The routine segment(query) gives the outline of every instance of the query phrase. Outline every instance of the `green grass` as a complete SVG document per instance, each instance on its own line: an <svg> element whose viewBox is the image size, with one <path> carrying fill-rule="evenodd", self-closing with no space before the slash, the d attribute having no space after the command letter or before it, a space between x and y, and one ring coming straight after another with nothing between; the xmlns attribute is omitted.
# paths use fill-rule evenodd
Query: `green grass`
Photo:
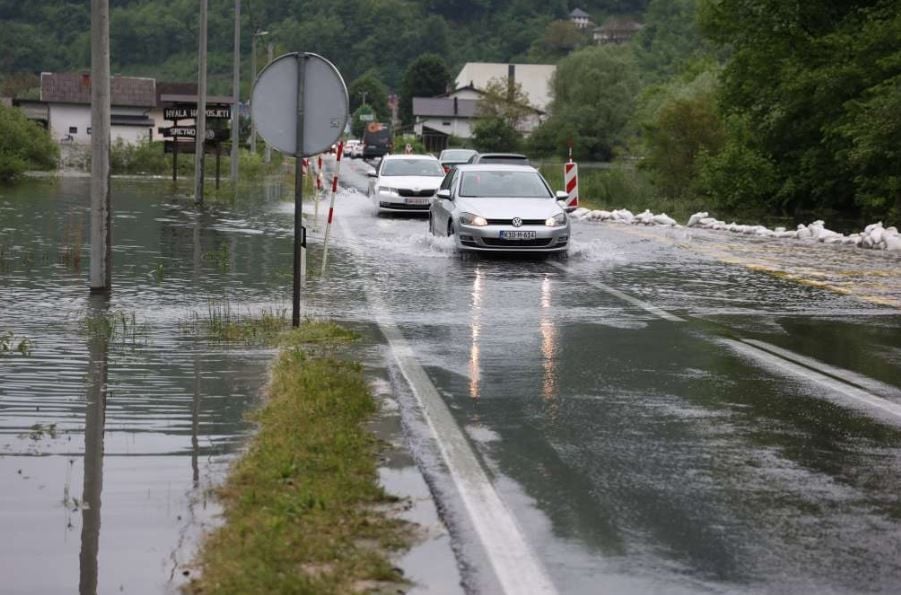
<svg viewBox="0 0 901 595"><path fill-rule="evenodd" d="M90 313L81 318L81 326L83 334L90 340L108 344L118 344L133 347L145 345L149 342L149 326L145 323L138 322L136 313L117 310L100 313Z"/></svg>
<svg viewBox="0 0 901 595"><path fill-rule="evenodd" d="M365 592L401 587L403 580L388 558L388 552L407 546L409 533L406 523L390 517L386 509L394 502L377 484L377 439L363 426L377 409L359 365L334 356L336 344L352 340L353 334L332 323L307 322L300 328L280 336L281 350L272 369L268 401L252 417L260 426L244 455L233 464L225 484L216 491L224 510L224 525L207 535L198 554L199 575L184 588L187 593L301 593L318 594Z"/></svg>
<svg viewBox="0 0 901 595"><path fill-rule="evenodd" d="M246 344L267 345L273 343L279 335L290 327L291 320L287 308L263 308L258 311L242 314L233 309L229 300L219 301L209 300L205 314L192 312L189 319L180 324L184 333L201 336L213 341L226 342L240 342Z"/></svg>

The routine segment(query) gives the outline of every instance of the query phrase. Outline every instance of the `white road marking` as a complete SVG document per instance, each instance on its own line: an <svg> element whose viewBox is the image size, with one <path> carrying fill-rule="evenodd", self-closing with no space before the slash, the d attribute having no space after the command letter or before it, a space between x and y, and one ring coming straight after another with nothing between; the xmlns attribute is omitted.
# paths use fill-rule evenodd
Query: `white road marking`
<svg viewBox="0 0 901 595"><path fill-rule="evenodd" d="M618 290L603 283L594 280L573 271L559 262L549 262L554 266L572 275L579 277L586 283L611 295L636 306L662 319L677 322L684 322L684 319L674 315L660 308Z"/></svg>
<svg viewBox="0 0 901 595"><path fill-rule="evenodd" d="M431 381L369 280L361 273L367 297L378 325L388 342L397 364L412 390L429 426L494 571L505 593L516 595L525 593L552 594L557 592L549 576L527 541L514 516L501 499L472 450L467 440L435 386ZM359 260L362 256L353 233L342 218L337 218L344 235L353 240L349 246Z"/></svg>
<svg viewBox="0 0 901 595"><path fill-rule="evenodd" d="M831 376L839 380L857 387L865 391L881 397L896 400L901 404L901 390L895 387L845 369L829 365L812 358L806 357L762 341L751 339L742 339L743 342L749 344L806 367L811 368L827 376Z"/></svg>
<svg viewBox="0 0 901 595"><path fill-rule="evenodd" d="M719 339L720 342L736 351L769 367L777 369L789 375L797 377L816 384L826 389L833 397L828 394L820 395L841 404L860 407L871 412L877 412L889 415L896 424L901 423L901 405L892 402L840 380L788 360L780 356L744 341L729 339Z"/></svg>

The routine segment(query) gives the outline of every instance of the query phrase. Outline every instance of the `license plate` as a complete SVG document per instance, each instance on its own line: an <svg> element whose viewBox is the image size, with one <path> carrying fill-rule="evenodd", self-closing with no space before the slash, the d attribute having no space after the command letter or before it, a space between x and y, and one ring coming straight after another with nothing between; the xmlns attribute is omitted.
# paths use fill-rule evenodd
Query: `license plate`
<svg viewBox="0 0 901 595"><path fill-rule="evenodd" d="M405 198L405 204L412 205L422 205L429 204L429 198Z"/></svg>
<svg viewBox="0 0 901 595"><path fill-rule="evenodd" d="M500 231L500 238L508 240L519 240L536 239L536 231Z"/></svg>

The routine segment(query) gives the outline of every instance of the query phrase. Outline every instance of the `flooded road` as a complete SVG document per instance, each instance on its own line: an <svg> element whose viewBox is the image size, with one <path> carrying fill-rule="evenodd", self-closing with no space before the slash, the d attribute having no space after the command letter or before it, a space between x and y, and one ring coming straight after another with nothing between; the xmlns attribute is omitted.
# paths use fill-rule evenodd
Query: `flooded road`
<svg viewBox="0 0 901 595"><path fill-rule="evenodd" d="M575 223L570 259L460 258L446 239L429 237L424 219L375 216L365 196L365 165L351 160L344 167L326 277L318 276L324 207L311 231L304 315L337 318L364 333L360 354L367 366L382 369L401 408L408 438L454 538L466 587L472 592L497 593L515 577L520 552L550 593L796 592L801 593L898 592L901 572L901 314L891 301L901 294L901 260L897 255L848 252L848 247L767 244L712 232ZM34 340L30 356L0 356L0 525L0 573L14 592L113 591L157 593L174 590L197 532L216 510L205 494L250 428L242 416L258 400L271 350L212 342L191 329L212 311L290 310L292 205L265 188L198 212L159 182L115 182L113 294L108 303L88 300L86 245L80 265L72 259L87 231L87 182L62 180L0 193L0 329ZM500 517L509 536L506 560L486 532ZM122 324L108 342L95 342L98 319ZM439 443L456 432L463 438L449 450ZM485 525L472 520L490 509Z"/></svg>
<svg viewBox="0 0 901 595"><path fill-rule="evenodd" d="M901 294L901 257L799 243L771 245L711 232L575 223L572 255L565 261L500 258L459 258L445 239L428 237L424 218L376 217L364 195L350 191L339 205L345 239L365 281L369 302L382 308L383 329L397 334L398 390L412 392L409 407L429 406L427 395L433 385L558 593L790 592L821 593L897 592L901 579L901 315L890 302ZM474 590L492 593L506 582L498 560L471 517L471 507L446 448L423 454L456 527ZM447 428L433 418L419 425L419 443L440 442ZM365 167L352 161L344 183L361 192L365 190ZM409 367L410 353L423 368L425 380Z"/></svg>

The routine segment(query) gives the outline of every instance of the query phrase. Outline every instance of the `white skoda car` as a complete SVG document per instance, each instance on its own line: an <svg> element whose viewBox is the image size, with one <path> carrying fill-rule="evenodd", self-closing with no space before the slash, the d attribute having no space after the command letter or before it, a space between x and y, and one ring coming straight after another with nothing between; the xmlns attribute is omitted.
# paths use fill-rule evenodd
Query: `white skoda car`
<svg viewBox="0 0 901 595"><path fill-rule="evenodd" d="M370 173L369 189L368 193L378 212L418 212L424 214L428 212L432 200L445 174L443 169L435 157L427 155L418 155L396 154L383 157L375 172Z"/></svg>
<svg viewBox="0 0 901 595"><path fill-rule="evenodd" d="M442 183L430 208L429 227L432 235L453 236L458 249L466 251L532 253L566 253L570 238L570 220L560 201L566 198L566 192L554 193L546 181L537 170L530 166L493 164L495 165L460 165L450 172Z"/></svg>

